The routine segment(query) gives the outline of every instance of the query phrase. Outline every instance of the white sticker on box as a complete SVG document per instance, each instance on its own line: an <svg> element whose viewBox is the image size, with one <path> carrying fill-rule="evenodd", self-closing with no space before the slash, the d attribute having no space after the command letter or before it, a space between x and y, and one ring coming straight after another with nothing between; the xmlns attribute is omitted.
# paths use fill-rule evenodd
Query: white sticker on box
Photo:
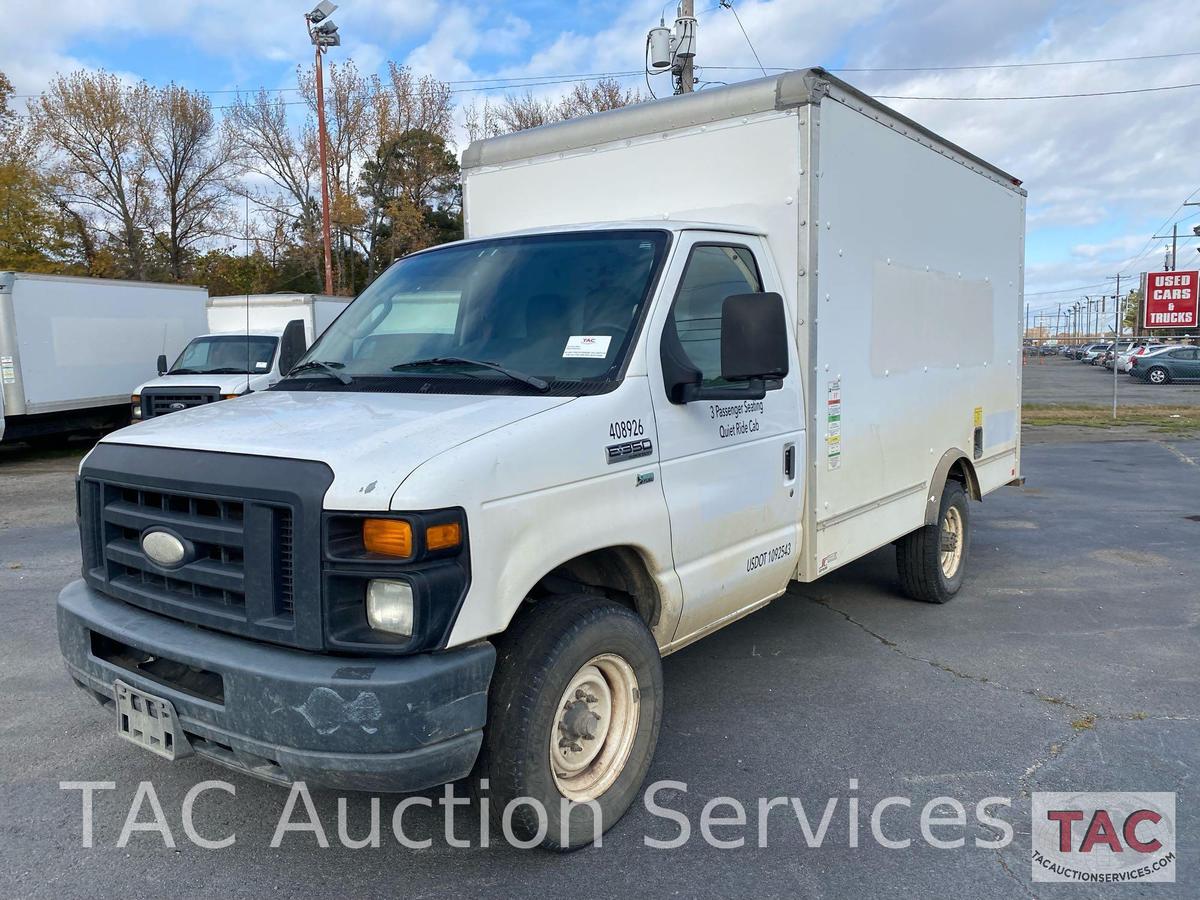
<svg viewBox="0 0 1200 900"><path fill-rule="evenodd" d="M603 359L607 357L611 336L578 336L572 335L568 339L562 355L563 358Z"/></svg>

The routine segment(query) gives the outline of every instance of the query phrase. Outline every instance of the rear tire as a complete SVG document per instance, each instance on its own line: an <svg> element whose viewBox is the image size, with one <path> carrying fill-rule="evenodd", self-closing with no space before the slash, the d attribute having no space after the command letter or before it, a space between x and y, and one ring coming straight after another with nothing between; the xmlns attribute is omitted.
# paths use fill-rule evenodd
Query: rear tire
<svg viewBox="0 0 1200 900"><path fill-rule="evenodd" d="M1155 385L1162 385L1170 382L1170 375L1166 369L1160 366L1153 366L1147 373L1146 380Z"/></svg>
<svg viewBox="0 0 1200 900"><path fill-rule="evenodd" d="M594 840L592 814L582 802L593 800L600 806L602 831L611 828L631 806L647 774L657 742L663 703L662 661L655 640L641 618L628 608L595 596L581 595L543 599L521 613L497 643L497 663L489 695L488 721L476 774L487 779L492 822L502 830L505 806L521 797L539 801L545 817L525 802L515 806L511 818L511 834L522 842L533 841L545 824L541 847L564 850L582 847ZM562 827L562 798L581 804L570 816L564 841Z"/></svg>
<svg viewBox="0 0 1200 900"><path fill-rule="evenodd" d="M950 478L943 489L937 524L925 526L905 536L896 545L897 569L905 594L913 599L933 603L946 603L956 595L963 583L969 548L970 522L968 498L964 486L958 481Z"/></svg>

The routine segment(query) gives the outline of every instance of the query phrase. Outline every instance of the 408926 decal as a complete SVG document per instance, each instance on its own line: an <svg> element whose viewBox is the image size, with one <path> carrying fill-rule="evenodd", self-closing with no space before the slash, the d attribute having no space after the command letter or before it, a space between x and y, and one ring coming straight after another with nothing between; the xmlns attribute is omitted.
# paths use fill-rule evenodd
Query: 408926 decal
<svg viewBox="0 0 1200 900"><path fill-rule="evenodd" d="M615 421L610 423L609 434L610 438L617 440L621 440L636 437L641 437L644 433L644 428L640 418Z"/></svg>

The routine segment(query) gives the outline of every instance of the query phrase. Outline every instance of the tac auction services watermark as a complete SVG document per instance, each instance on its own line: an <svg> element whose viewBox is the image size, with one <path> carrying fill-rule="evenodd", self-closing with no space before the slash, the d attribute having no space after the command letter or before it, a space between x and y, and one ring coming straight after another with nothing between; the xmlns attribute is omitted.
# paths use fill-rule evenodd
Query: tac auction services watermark
<svg viewBox="0 0 1200 900"><path fill-rule="evenodd" d="M1176 877L1175 794L1162 792L1036 792L1032 796L1032 879L1036 882L1058 882L1077 883L1174 882Z"/></svg>

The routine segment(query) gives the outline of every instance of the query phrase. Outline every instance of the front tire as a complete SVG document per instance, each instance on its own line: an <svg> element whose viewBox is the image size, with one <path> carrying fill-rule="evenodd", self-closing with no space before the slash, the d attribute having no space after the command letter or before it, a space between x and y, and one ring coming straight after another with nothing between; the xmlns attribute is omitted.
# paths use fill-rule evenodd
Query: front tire
<svg viewBox="0 0 1200 900"><path fill-rule="evenodd" d="M545 826L542 847L567 850L583 846L594 840L592 813L582 804L571 814L564 833L562 819L563 801L598 803L603 831L615 824L634 801L649 769L659 732L663 702L661 658L652 634L636 613L611 601L589 595L545 598L521 613L497 643L497 662L489 697L489 713L477 774L487 779L492 821L502 829L505 807L522 797L536 800L545 814L525 801L514 806L511 816L512 836L523 842L533 841Z"/></svg>
<svg viewBox="0 0 1200 900"><path fill-rule="evenodd" d="M969 547L970 519L968 498L964 487L958 480L949 479L943 490L937 523L923 527L903 537L896 545L898 573L905 593L913 599L933 603L946 603L956 595L963 583Z"/></svg>

